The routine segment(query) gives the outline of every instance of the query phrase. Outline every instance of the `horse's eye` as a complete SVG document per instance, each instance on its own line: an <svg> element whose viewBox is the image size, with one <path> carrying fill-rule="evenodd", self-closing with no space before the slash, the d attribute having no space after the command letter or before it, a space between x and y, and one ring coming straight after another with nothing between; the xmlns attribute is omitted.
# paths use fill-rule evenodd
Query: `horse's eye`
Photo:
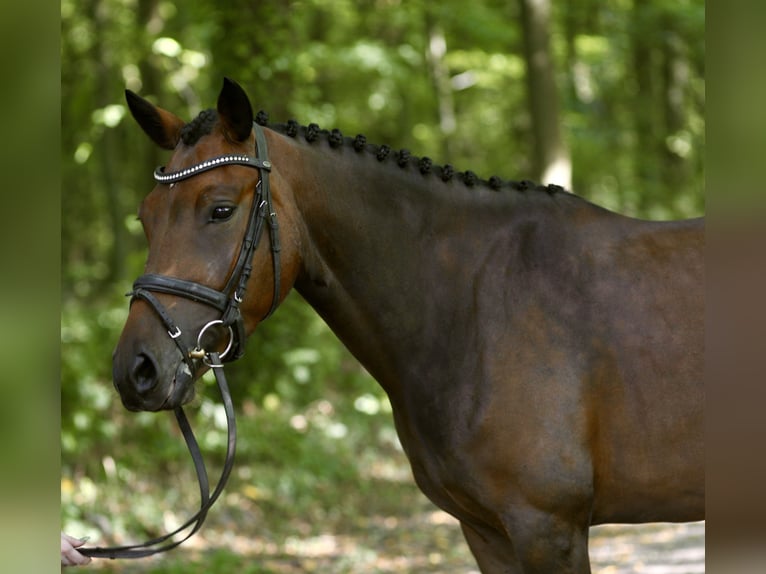
<svg viewBox="0 0 766 574"><path fill-rule="evenodd" d="M210 218L211 221L224 221L230 218L235 210L235 206L217 206L213 208Z"/></svg>

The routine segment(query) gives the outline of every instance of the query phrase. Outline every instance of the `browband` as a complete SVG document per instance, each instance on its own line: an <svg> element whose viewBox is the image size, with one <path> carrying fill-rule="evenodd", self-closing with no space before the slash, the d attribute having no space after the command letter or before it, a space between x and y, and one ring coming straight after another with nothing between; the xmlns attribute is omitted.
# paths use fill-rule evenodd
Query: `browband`
<svg viewBox="0 0 766 574"><path fill-rule="evenodd" d="M271 162L267 160L261 160L252 156L237 154L229 154L215 157L184 169L171 172L166 172L164 167L158 167L154 173L154 179L160 183L174 183L186 179L203 172L228 164L238 164L256 168L269 170L271 167Z"/></svg>

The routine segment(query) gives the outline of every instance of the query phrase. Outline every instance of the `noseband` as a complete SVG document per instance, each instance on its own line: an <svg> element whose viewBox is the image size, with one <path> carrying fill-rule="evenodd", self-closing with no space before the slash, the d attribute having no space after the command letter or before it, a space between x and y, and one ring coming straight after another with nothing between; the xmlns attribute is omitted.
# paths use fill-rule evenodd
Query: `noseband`
<svg viewBox="0 0 766 574"><path fill-rule="evenodd" d="M174 531L141 544L112 547L81 547L77 550L85 556L107 558L140 558L175 548L199 530L209 510L221 493L232 470L236 444L236 426L232 401L223 370L223 360L236 360L244 354L245 336L244 321L240 308L252 269L252 259L263 232L265 222L268 221L274 274L274 290L271 306L264 319L273 313L279 303L280 287L279 239L277 218L273 208L268 176L271 166L268 156L265 136L261 127L255 122L253 126L256 140L256 157L234 154L220 156L174 172L166 172L163 167L155 169L154 178L160 183L173 184L209 170L226 165L243 165L259 170L260 178L255 190L244 238L233 269L221 291L199 283L159 274L144 274L136 280L130 293L132 303L138 299L147 302L163 323L193 375L196 370L195 360L200 360L213 370L221 395L227 419L228 433L227 450L223 470L214 490L210 494L210 486L204 461L188 420L182 408L176 407L174 412L194 463L200 490L200 508L191 518ZM187 346L182 332L167 310L155 296L154 292L183 297L211 306L221 313L221 317L209 322L200 328L193 348ZM221 352L204 350L202 341L205 331L217 325L228 328L230 337L227 347ZM178 541L171 541L172 537L193 526L192 530Z"/></svg>

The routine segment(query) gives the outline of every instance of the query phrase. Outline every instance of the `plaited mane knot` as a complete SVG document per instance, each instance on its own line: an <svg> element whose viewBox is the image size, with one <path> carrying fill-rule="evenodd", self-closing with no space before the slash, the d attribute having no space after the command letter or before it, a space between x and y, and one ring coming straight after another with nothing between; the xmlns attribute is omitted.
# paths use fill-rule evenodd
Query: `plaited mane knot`
<svg viewBox="0 0 766 574"><path fill-rule="evenodd" d="M496 176L492 176L489 180L489 184L491 188L492 189L496 191L501 189L503 182L503 181L500 177Z"/></svg>
<svg viewBox="0 0 766 574"><path fill-rule="evenodd" d="M328 139L331 147L336 148L343 144L343 136L340 130L336 129L333 129L330 134Z"/></svg>
<svg viewBox="0 0 766 574"><path fill-rule="evenodd" d="M311 143L315 142L318 138L321 131L319 127L316 123L312 123L307 126L306 131L305 137L307 141Z"/></svg>
<svg viewBox="0 0 766 574"><path fill-rule="evenodd" d="M298 133L300 125L295 119L291 119L287 121L286 134L291 137L296 137Z"/></svg>
<svg viewBox="0 0 766 574"><path fill-rule="evenodd" d="M446 164L442 169L442 173L441 177L443 181L447 182L447 181L451 180L454 175L454 169L452 165L450 164Z"/></svg>
<svg viewBox="0 0 766 574"><path fill-rule="evenodd" d="M397 163L399 167L406 167L409 161L411 154L409 150L405 149L401 149L398 153Z"/></svg>
<svg viewBox="0 0 766 574"><path fill-rule="evenodd" d="M391 149L388 145L382 144L376 153L376 157L379 161L383 161L389 154L391 150Z"/></svg>
<svg viewBox="0 0 766 574"><path fill-rule="evenodd" d="M419 169L422 174L427 174L431 172L433 163L431 159L427 157L422 157L419 162Z"/></svg>
<svg viewBox="0 0 766 574"><path fill-rule="evenodd" d="M478 177L473 171L467 170L464 174L464 182L467 186L472 187L478 182Z"/></svg>
<svg viewBox="0 0 766 574"><path fill-rule="evenodd" d="M259 125L264 126L266 126L268 122L268 115L265 111L261 110L256 114L255 118L255 122Z"/></svg>
<svg viewBox="0 0 766 574"><path fill-rule="evenodd" d="M563 187L556 184L548 184L545 188L547 192L551 195L564 191Z"/></svg>
<svg viewBox="0 0 766 574"><path fill-rule="evenodd" d="M366 138L363 134L358 134L355 138L353 144L355 151L360 152L364 150L367 142Z"/></svg>
<svg viewBox="0 0 766 574"><path fill-rule="evenodd" d="M182 127L180 131L180 136L181 140L185 145L192 146L197 143L201 137L210 133L217 119L217 112L212 109L207 109L200 112L196 118Z"/></svg>
<svg viewBox="0 0 766 574"><path fill-rule="evenodd" d="M535 183L529 180L523 180L519 182L518 181L517 188L521 191L528 191L535 188Z"/></svg>

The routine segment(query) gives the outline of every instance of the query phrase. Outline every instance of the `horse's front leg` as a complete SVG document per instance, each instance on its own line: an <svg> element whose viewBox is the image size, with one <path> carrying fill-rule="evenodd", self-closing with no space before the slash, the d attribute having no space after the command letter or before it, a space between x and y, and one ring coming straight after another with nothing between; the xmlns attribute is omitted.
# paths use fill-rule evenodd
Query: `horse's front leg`
<svg viewBox="0 0 766 574"><path fill-rule="evenodd" d="M577 525L568 520L530 507L531 508L514 508L508 519L504 521L506 532L501 533L493 529L476 527L461 522L462 530L472 552L483 574L590 574L590 566L588 552L588 525Z"/></svg>
<svg viewBox="0 0 766 574"><path fill-rule="evenodd" d="M474 527L462 521L461 526L465 538L480 569L483 574L505 574L523 572L514 552L513 546L507 537L491 529Z"/></svg>
<svg viewBox="0 0 766 574"><path fill-rule="evenodd" d="M502 520L519 557L522 567L520 571L526 574L542 574L546 573L569 574L587 574L591 573L588 552L588 513L580 511L543 510L532 505L518 505Z"/></svg>

